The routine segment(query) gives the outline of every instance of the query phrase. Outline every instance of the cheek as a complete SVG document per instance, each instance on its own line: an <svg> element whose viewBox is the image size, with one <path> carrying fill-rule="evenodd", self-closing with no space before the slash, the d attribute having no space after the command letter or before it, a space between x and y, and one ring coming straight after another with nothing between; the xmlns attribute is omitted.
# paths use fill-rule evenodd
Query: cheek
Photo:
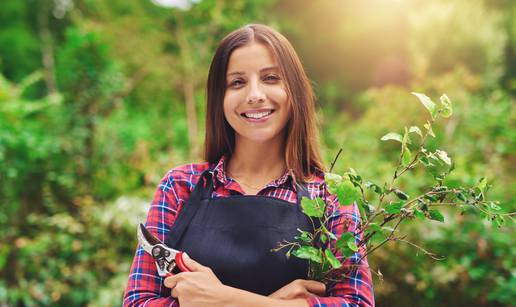
<svg viewBox="0 0 516 307"><path fill-rule="evenodd" d="M237 100L233 97L235 95L226 94L223 103L223 110L224 116L227 121L231 123L234 119L236 112L235 114L235 109L238 105L234 102Z"/></svg>
<svg viewBox="0 0 516 307"><path fill-rule="evenodd" d="M279 86L272 89L271 88L270 96L274 98L274 100L278 101L280 103L286 104L288 100L288 95L286 90L283 86Z"/></svg>
<svg viewBox="0 0 516 307"><path fill-rule="evenodd" d="M224 109L234 108L236 107L238 103L239 93L234 91L226 91L224 98L223 105L224 103Z"/></svg>

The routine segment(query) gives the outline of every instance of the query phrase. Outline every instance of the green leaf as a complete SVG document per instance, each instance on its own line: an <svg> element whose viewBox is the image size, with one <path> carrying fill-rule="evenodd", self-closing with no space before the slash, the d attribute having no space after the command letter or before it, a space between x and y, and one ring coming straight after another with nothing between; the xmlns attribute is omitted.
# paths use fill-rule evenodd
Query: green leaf
<svg viewBox="0 0 516 307"><path fill-rule="evenodd" d="M324 224L321 225L321 226L324 232L327 236L333 240L337 240L337 237L330 231L326 228Z"/></svg>
<svg viewBox="0 0 516 307"><path fill-rule="evenodd" d="M347 257L358 251L358 247L355 242L355 237L353 233L351 232L345 232L347 233L343 233L341 237L337 240L336 244L336 248L339 250Z"/></svg>
<svg viewBox="0 0 516 307"><path fill-rule="evenodd" d="M482 177L479 181L479 182L476 186L476 187L481 190L479 191L485 192L485 190L487 186L487 179L484 177Z"/></svg>
<svg viewBox="0 0 516 307"><path fill-rule="evenodd" d="M369 181L366 181L364 185L367 189L371 189L372 190L377 194L381 194L382 192L382 191L381 187L376 184Z"/></svg>
<svg viewBox="0 0 516 307"><path fill-rule="evenodd" d="M498 227L502 227L505 223L505 221L504 217L500 215L497 215L495 216L493 221L495 222Z"/></svg>
<svg viewBox="0 0 516 307"><path fill-rule="evenodd" d="M369 210L368 205L369 204L365 203L364 202L361 198L358 203L358 208L360 213L360 217L361 217L363 223L365 223L369 215L370 214L366 211Z"/></svg>
<svg viewBox="0 0 516 307"><path fill-rule="evenodd" d="M346 173L352 174L350 175L358 176L358 174L354 168L349 168L349 171Z"/></svg>
<svg viewBox="0 0 516 307"><path fill-rule="evenodd" d="M436 186L432 188L432 191L435 192L443 192L448 190L448 187L444 185L438 185L440 186Z"/></svg>
<svg viewBox="0 0 516 307"><path fill-rule="evenodd" d="M403 152L402 159L402 163L404 166L408 166L412 160L412 156L410 151L408 147L405 146Z"/></svg>
<svg viewBox="0 0 516 307"><path fill-rule="evenodd" d="M424 214L424 213L419 210L414 210L414 216L415 216L421 220L424 220L426 218Z"/></svg>
<svg viewBox="0 0 516 307"><path fill-rule="evenodd" d="M383 136L382 137L381 139L382 141L393 140L397 141L401 143L403 139L403 138L400 134L392 132L390 132Z"/></svg>
<svg viewBox="0 0 516 307"><path fill-rule="evenodd" d="M497 211L501 210L501 207L499 206L494 202L490 202L489 204L491 209Z"/></svg>
<svg viewBox="0 0 516 307"><path fill-rule="evenodd" d="M304 259L310 260L318 263L322 263L322 254L320 250L310 246L301 246L301 247L292 251L292 255L293 255L299 258Z"/></svg>
<svg viewBox="0 0 516 307"><path fill-rule="evenodd" d="M311 243L312 241L312 234L308 232L297 229L301 234L300 236L295 236L295 239L306 243Z"/></svg>
<svg viewBox="0 0 516 307"><path fill-rule="evenodd" d="M392 227L387 226L383 226L382 229L386 231L391 232L391 233L396 232L396 229Z"/></svg>
<svg viewBox="0 0 516 307"><path fill-rule="evenodd" d="M411 144L410 134L409 133L407 127L404 127L404 131L405 131L403 135L402 142L402 148L405 148L407 144Z"/></svg>
<svg viewBox="0 0 516 307"><path fill-rule="evenodd" d="M333 186L340 184L342 181L342 176L341 176L337 174L329 173L325 173L324 177L327 184Z"/></svg>
<svg viewBox="0 0 516 307"><path fill-rule="evenodd" d="M353 239L354 241L354 234L351 232L346 232L341 235L341 237L337 240L336 244L336 248L344 253L347 250L349 250L349 248L347 244L348 240Z"/></svg>
<svg viewBox="0 0 516 307"><path fill-rule="evenodd" d="M373 231L380 232L382 232L382 228L380 227L378 223L370 223L367 227Z"/></svg>
<svg viewBox="0 0 516 307"><path fill-rule="evenodd" d="M321 234L321 235L320 239L322 244L325 244L327 241L327 236L325 234Z"/></svg>
<svg viewBox="0 0 516 307"><path fill-rule="evenodd" d="M307 216L319 218L323 217L325 208L325 204L323 200L320 198L316 198L312 200L306 197L302 197L301 204L302 210Z"/></svg>
<svg viewBox="0 0 516 307"><path fill-rule="evenodd" d="M351 204L360 198L360 191L355 187L351 181L347 180L344 180L337 188L337 192L336 190L337 197L341 205L347 205Z"/></svg>
<svg viewBox="0 0 516 307"><path fill-rule="evenodd" d="M403 202L395 202L390 204L385 207L386 212L392 214L396 214L400 213L401 209L403 205Z"/></svg>
<svg viewBox="0 0 516 307"><path fill-rule="evenodd" d="M366 230L365 235L369 237L369 242L373 242L382 239L380 238L385 238L385 237L382 231L375 232L368 230Z"/></svg>
<svg viewBox="0 0 516 307"><path fill-rule="evenodd" d="M347 245L349 248L351 250L355 252L359 251L358 250L358 246L356 244L354 236L353 238L348 239L347 244Z"/></svg>
<svg viewBox="0 0 516 307"><path fill-rule="evenodd" d="M430 219L442 222L444 222L444 216L437 210L429 210L429 217Z"/></svg>
<svg viewBox="0 0 516 307"><path fill-rule="evenodd" d="M429 161L430 161L428 166L426 166L427 170L433 175L436 180L444 180L444 179L451 169L453 165L449 165L442 159L446 159L447 156L440 154L441 156L438 155L437 150L435 154L431 153L426 155ZM451 160L447 162L451 162Z"/></svg>
<svg viewBox="0 0 516 307"><path fill-rule="evenodd" d="M451 116L453 114L452 103L445 93L440 98L441 103L443 107L443 108L441 111L441 115L443 118L447 118Z"/></svg>
<svg viewBox="0 0 516 307"><path fill-rule="evenodd" d="M402 191L398 189L396 189L393 191L398 198L402 200L406 200L409 199L409 195L408 195Z"/></svg>
<svg viewBox="0 0 516 307"><path fill-rule="evenodd" d="M426 167L432 166L432 164L429 160L428 157L424 156L421 156L419 159L420 162Z"/></svg>
<svg viewBox="0 0 516 307"><path fill-rule="evenodd" d="M448 156L447 152L440 150L436 150L436 152L435 152L440 160L447 164L447 165L451 166L452 163L450 158Z"/></svg>
<svg viewBox="0 0 516 307"><path fill-rule="evenodd" d="M432 118L435 118L437 113L436 106L436 104L427 96L421 93L412 92L412 94L416 96L423 105L430 113Z"/></svg>
<svg viewBox="0 0 516 307"><path fill-rule="evenodd" d="M461 201L466 202L467 200L465 196L462 192L458 192L455 194L457 198Z"/></svg>
<svg viewBox="0 0 516 307"><path fill-rule="evenodd" d="M419 135L421 137L423 137L422 133L419 127L415 126L411 126L409 129L409 133L415 133Z"/></svg>
<svg viewBox="0 0 516 307"><path fill-rule="evenodd" d="M418 205L419 209L423 211L424 212L428 212L429 208L428 209L428 204L421 200L418 200Z"/></svg>
<svg viewBox="0 0 516 307"><path fill-rule="evenodd" d="M430 200L432 202L436 202L438 200L438 196L436 195L426 194L425 193L424 198Z"/></svg>
<svg viewBox="0 0 516 307"><path fill-rule="evenodd" d="M431 122L426 122L428 123L424 124L424 126L427 130L429 135L435 138L436 137L434 131L433 133L432 127L430 123Z"/></svg>
<svg viewBox="0 0 516 307"><path fill-rule="evenodd" d="M342 265L339 260L338 260L330 249L326 249L325 252L325 254L326 258L333 268L336 269L340 268Z"/></svg>

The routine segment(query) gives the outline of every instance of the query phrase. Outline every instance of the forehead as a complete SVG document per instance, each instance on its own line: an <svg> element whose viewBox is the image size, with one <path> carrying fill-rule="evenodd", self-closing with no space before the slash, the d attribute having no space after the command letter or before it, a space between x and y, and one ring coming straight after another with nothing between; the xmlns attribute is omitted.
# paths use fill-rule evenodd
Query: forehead
<svg viewBox="0 0 516 307"><path fill-rule="evenodd" d="M277 66L277 62L270 48L263 44L256 42L252 42L252 43L245 45L234 50L231 54L228 64L228 68L227 70L228 74L235 72L244 72L248 70L260 70L264 68L269 67Z"/></svg>

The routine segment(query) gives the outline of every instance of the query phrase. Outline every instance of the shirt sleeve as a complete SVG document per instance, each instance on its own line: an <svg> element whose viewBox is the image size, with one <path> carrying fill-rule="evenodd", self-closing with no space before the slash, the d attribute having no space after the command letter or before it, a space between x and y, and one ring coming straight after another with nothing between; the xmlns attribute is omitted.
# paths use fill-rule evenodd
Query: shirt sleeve
<svg viewBox="0 0 516 307"><path fill-rule="evenodd" d="M158 275L154 259L139 246L133 259L128 282L124 295L123 306L179 306L179 303L174 298L170 296L170 289L163 285L164 278ZM150 208L148 212L145 226L151 233L163 242L171 226L175 222L176 215L182 205L184 197L181 197L181 193L185 193L184 188L178 184L178 180L173 178L173 171L169 171L167 175L161 180L153 198Z"/></svg>
<svg viewBox="0 0 516 307"><path fill-rule="evenodd" d="M327 297L312 296L306 299L311 306L340 307L371 307L375 305L372 283L371 272L366 257L359 262L358 260L366 253L365 246L343 262L343 269L346 276L338 282L327 285ZM360 222L360 213L355 203L349 205L341 206L338 201L335 195L330 194L325 187L324 190L328 210L329 218L327 228L338 237L344 232L354 232L357 245L362 236L357 234L357 228ZM334 242L330 247L332 251L338 259L342 259L342 253L337 251ZM349 268L356 268L351 270Z"/></svg>

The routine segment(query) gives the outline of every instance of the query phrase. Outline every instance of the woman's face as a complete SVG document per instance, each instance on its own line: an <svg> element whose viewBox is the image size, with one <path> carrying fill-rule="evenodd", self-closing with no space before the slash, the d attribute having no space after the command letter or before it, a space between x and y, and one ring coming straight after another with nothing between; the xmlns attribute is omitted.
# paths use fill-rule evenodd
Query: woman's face
<svg viewBox="0 0 516 307"><path fill-rule="evenodd" d="M226 119L235 131L236 143L243 140L260 143L272 141L283 141L283 131L290 117L290 108L284 82L277 62L269 49L263 44L252 42L233 51L229 60L226 78L226 90L224 100L224 114Z"/></svg>

